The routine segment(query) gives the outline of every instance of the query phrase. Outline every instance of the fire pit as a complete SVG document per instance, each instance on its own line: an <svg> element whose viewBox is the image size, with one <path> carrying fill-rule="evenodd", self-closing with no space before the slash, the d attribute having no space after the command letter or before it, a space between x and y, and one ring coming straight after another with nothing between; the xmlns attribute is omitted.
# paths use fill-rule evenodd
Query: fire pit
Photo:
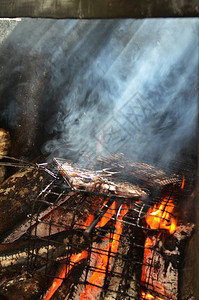
<svg viewBox="0 0 199 300"><path fill-rule="evenodd" d="M154 19L149 22L138 20L107 20L57 21L47 20L47 25L39 19L39 25L29 20L20 20L2 44L2 70L0 75L5 85L0 85L0 94L2 98L0 118L3 136L0 154L2 173L2 182L0 188L0 272L2 297L22 299L128 299L193 300L193 283L189 270L192 257L190 246L194 238L194 208L196 173L197 81L196 71L198 67L195 33L198 25L197 20L191 20L190 26L184 21L160 20L161 27ZM19 42L22 34L28 42L27 48ZM8 48L12 53L13 60L8 60L6 55ZM16 48L12 47L14 38Z"/></svg>
<svg viewBox="0 0 199 300"><path fill-rule="evenodd" d="M168 176L166 172L158 170L147 164L133 163L122 156L113 156L101 158L92 170L87 170L61 159L55 159L55 165L38 164L35 168L42 168L51 178L51 184L45 185L32 204L32 212L26 221L4 238L0 247L1 254L0 258L1 270L7 280L2 285L2 291L16 289L13 279L9 280L10 274L24 274L21 278L25 285L31 285L37 296L43 299L119 299L178 299L178 290L180 273L186 242L193 232L194 224L181 221L176 209L179 204L187 200L188 192L191 187L191 178L186 182L186 174L175 174ZM47 279L42 289L36 286L42 284L43 278ZM27 279L27 274L32 275L31 279ZM108 163L107 168L103 167Z"/></svg>

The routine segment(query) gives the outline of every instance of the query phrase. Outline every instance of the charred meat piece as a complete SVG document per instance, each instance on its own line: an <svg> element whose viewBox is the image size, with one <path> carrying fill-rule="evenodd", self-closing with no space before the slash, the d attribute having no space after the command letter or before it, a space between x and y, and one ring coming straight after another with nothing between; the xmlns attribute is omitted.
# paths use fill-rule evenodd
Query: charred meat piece
<svg viewBox="0 0 199 300"><path fill-rule="evenodd" d="M70 186L75 190L82 190L86 191L105 195L110 196L114 196L126 198L136 198L143 199L147 198L146 192L136 185L134 185L126 181L118 180L112 176L114 174L107 169L105 169L98 171L92 171L78 168L77 166L73 166L64 160L55 159L56 162L61 173Z"/></svg>

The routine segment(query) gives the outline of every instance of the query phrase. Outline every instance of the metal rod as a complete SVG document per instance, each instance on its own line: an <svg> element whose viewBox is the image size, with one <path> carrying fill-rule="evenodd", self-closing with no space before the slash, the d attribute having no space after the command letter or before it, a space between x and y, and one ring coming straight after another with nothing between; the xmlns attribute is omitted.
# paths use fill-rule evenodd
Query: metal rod
<svg viewBox="0 0 199 300"><path fill-rule="evenodd" d="M92 222L84 232L85 235L87 236L91 234L91 233L94 229L97 224L101 219L106 212L115 200L115 199L110 198L112 199L109 199L107 203L104 205L102 209L97 211L96 214L96 216Z"/></svg>

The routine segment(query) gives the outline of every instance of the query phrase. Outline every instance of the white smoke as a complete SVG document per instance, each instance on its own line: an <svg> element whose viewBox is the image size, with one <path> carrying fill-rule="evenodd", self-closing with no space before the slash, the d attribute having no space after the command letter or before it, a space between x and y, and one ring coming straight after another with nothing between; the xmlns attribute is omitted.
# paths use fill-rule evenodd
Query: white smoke
<svg viewBox="0 0 199 300"><path fill-rule="evenodd" d="M42 57L50 75L43 108L43 120L46 132L51 136L43 145L42 149L43 153L53 156L71 157L75 160L79 160L83 151L94 157L98 154L123 152L135 160L145 160L149 158L153 161L168 162L178 156L182 151L195 146L198 103L198 33L199 19L158 19L136 20L121 20L21 20L13 39L15 44L23 37L24 43L18 46L18 53L22 56L28 49L31 55Z"/></svg>

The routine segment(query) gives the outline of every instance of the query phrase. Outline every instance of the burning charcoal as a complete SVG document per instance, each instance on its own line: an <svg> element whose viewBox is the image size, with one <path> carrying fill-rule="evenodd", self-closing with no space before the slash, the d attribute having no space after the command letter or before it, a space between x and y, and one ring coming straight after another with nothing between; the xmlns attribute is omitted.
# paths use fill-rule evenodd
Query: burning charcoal
<svg viewBox="0 0 199 300"><path fill-rule="evenodd" d="M131 248L131 244L127 243L125 236L123 236L117 253L115 259L113 269L109 275L109 281L105 290L102 294L104 294L103 297L104 300L114 300L118 299L118 295L122 299L127 299L127 297L131 297L131 299L138 299L139 291L139 286L137 285L135 265L135 258L132 254ZM130 271L129 267L131 267L133 270Z"/></svg>
<svg viewBox="0 0 199 300"><path fill-rule="evenodd" d="M74 190L84 190L88 192L92 192L100 194L110 195L115 195L127 198L136 198L143 199L148 198L146 194L142 189L137 186L133 185L128 182L124 182L121 180L117 180L112 177L112 173L106 170L98 171L92 171L81 169L77 167L74 167L63 160L55 159L56 162L61 173Z"/></svg>
<svg viewBox="0 0 199 300"><path fill-rule="evenodd" d="M28 218L4 238L4 244L0 244L0 258L1 272L6 278L27 270L31 273L40 272L48 279L43 285L44 289L39 296L43 300L87 299L124 300L151 297L151 299L178 299L178 271L181 254L187 234L186 226L177 226L174 209L176 197L182 186L181 178L176 176L171 177L174 181L165 179L166 173L157 170L155 178L151 174L151 186L156 186L161 177L166 180L162 186L167 187L168 196L165 190L157 186L161 196L149 200L145 191L146 185L144 181L142 188L132 183L127 182L125 178L121 179L116 170L106 168L99 171L86 170L70 164L63 160L56 160L59 171L62 175L54 178L51 171L47 172L39 167L31 166L25 168L6 180L4 191L8 188L8 195L11 203L27 210L28 204L32 206ZM18 214L18 218L24 219L23 211ZM16 185L12 194L11 183ZM147 167L141 172L141 163L139 174L143 174ZM190 229L189 236L193 228L189 225ZM64 179L69 185L63 184ZM27 190L23 191L24 185ZM172 182L172 186L168 187Z"/></svg>
<svg viewBox="0 0 199 300"><path fill-rule="evenodd" d="M0 127L0 159L2 159L2 156L1 155L7 155L11 145L10 135L9 132L1 128Z"/></svg>
<svg viewBox="0 0 199 300"><path fill-rule="evenodd" d="M43 170L42 169L30 166L22 169L4 181L0 186L0 217L1 221L0 226L0 235L11 229L14 226L16 226L17 222L21 222L27 215L32 212L34 203L37 198L41 195L43 190L52 182L52 177Z"/></svg>
<svg viewBox="0 0 199 300"><path fill-rule="evenodd" d="M145 244L144 263L141 282L142 286L146 288L154 297L160 297L177 300L178 298L178 281L179 271L178 271L181 260L181 255L184 251L185 239L189 238L195 225L191 224L187 224L187 226L178 226L173 236L173 250L167 249L166 244L169 238L168 232L162 232L161 236L151 235L153 236L147 236Z"/></svg>

